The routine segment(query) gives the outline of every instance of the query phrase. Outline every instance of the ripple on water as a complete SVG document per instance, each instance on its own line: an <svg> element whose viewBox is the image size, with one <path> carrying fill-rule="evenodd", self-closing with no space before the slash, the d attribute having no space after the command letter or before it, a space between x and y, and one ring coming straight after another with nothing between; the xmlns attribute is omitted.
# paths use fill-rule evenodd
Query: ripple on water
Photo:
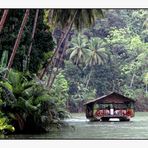
<svg viewBox="0 0 148 148"><path fill-rule="evenodd" d="M45 139L43 138L50 139L148 139L148 113L136 113L136 115L131 121L127 122L120 122L116 121L112 122L88 122L90 121L86 119L84 114L74 114L71 119L66 119L65 121L67 122L75 128L73 130L69 129L67 129L59 131L54 131L46 134L34 135L20 135L20 137L21 137L25 137L27 139L32 138ZM18 135L14 135L11 139L19 137Z"/></svg>

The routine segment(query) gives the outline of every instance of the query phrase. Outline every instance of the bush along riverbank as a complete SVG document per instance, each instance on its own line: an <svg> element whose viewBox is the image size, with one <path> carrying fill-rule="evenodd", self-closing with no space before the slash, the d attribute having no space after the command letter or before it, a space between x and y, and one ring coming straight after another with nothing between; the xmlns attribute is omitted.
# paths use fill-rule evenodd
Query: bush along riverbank
<svg viewBox="0 0 148 148"><path fill-rule="evenodd" d="M28 74L26 74L12 70L10 70L8 74L7 78L1 77L0 86L0 93L1 97L0 102L0 132L1 134L12 133L10 132L17 133L35 133L48 132L54 128L56 129L63 128L61 127L66 125L62 122L61 118L62 119L68 115L64 109L64 108L60 107L61 105L60 103L56 102L58 100L54 99L54 96L52 91L52 95L48 93L50 92L43 86L43 84L34 77L34 78Z"/></svg>

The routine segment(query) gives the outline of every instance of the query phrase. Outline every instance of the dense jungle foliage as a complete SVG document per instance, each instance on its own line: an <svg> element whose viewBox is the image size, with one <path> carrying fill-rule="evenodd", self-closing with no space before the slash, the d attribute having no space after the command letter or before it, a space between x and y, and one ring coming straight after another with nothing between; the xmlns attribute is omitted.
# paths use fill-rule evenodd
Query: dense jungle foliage
<svg viewBox="0 0 148 148"><path fill-rule="evenodd" d="M148 97L148 9L92 9L66 9L38 10L12 9L4 14L5 10L0 10L1 23L4 22L3 26L0 33L0 56L1 60L0 65L0 133L7 133L16 132L20 133L35 132L47 132L54 128L58 129L65 125L62 119L69 117L69 112L83 112L83 103L87 101L114 91L118 92L126 96L136 100L136 111L148 111L148 105L147 101Z"/></svg>

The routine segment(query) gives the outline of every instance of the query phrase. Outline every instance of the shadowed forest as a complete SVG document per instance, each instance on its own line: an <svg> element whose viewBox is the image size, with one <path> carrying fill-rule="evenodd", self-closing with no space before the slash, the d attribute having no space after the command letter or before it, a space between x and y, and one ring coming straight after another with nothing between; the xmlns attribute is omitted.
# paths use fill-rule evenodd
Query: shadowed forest
<svg viewBox="0 0 148 148"><path fill-rule="evenodd" d="M70 113L80 113L84 111L83 104L87 101L113 92L117 92L135 100L136 102L135 111L148 111L148 22L148 9L7 9L1 9L0 12L0 136L12 133L37 133L48 132L53 129L59 129L68 125L64 123L63 119L70 117Z"/></svg>

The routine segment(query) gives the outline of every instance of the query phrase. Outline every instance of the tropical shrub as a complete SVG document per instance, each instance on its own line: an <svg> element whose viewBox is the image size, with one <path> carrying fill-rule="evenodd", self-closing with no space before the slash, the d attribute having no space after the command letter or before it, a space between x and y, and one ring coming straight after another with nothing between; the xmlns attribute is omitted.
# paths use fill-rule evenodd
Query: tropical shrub
<svg viewBox="0 0 148 148"><path fill-rule="evenodd" d="M3 102L2 104L1 111L4 112L6 117L11 121L10 123L14 126L16 130L14 131L19 132L46 132L50 130L53 125L55 126L53 127L59 128L61 124L63 124L60 120L60 118L64 119L65 115L64 108L63 109L64 104L62 101L64 100L66 95L65 94L67 88L67 84L62 75L61 75L56 79L53 91L54 90L59 93L58 95L52 91L51 93L45 88L43 84L34 77L29 75L25 73L18 72L13 70L10 70L7 76L8 80L4 80L0 82L0 92L1 98ZM57 95L58 97L61 93L62 97L61 100L58 100Z"/></svg>

